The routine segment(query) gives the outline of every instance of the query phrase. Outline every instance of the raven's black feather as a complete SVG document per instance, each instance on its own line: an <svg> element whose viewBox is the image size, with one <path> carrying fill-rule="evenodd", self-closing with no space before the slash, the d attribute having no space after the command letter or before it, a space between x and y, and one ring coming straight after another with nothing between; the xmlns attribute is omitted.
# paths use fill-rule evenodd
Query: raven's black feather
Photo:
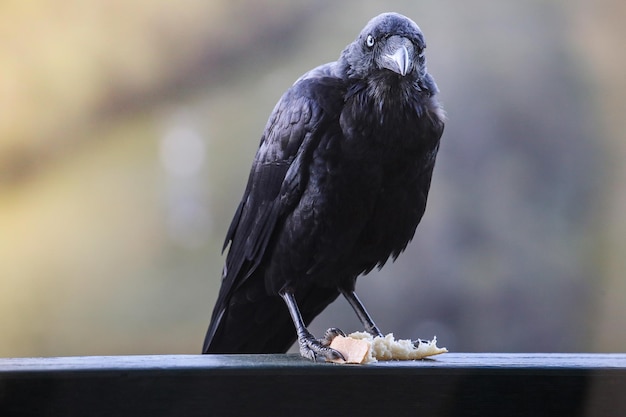
<svg viewBox="0 0 626 417"><path fill-rule="evenodd" d="M280 99L269 119L251 170L247 186L226 237L224 249L230 244L223 273L222 284L203 348L204 353L284 352L294 343L296 335L288 310L278 294L287 288L292 289L306 325L338 296L340 290L353 290L357 276L385 263L389 257L395 259L412 238L424 212L436 155L444 125L443 111L435 98L437 87L425 67L423 36L417 25L404 16L388 12L371 20L357 39L343 51L338 61L318 67L301 77Z"/></svg>

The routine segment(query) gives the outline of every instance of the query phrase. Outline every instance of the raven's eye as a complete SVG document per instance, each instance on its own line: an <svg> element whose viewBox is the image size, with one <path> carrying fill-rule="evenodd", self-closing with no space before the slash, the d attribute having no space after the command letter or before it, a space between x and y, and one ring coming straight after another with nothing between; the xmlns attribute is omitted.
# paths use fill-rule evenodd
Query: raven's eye
<svg viewBox="0 0 626 417"><path fill-rule="evenodd" d="M366 39L366 46L372 48L375 43L375 39L372 35L368 35Z"/></svg>

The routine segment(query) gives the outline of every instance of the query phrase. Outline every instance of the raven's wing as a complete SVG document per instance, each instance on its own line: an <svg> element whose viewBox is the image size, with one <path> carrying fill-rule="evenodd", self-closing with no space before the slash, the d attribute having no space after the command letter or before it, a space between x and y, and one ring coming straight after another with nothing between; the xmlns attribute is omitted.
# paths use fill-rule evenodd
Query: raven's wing
<svg viewBox="0 0 626 417"><path fill-rule="evenodd" d="M230 245L224 268L221 287L206 337L203 351L207 351L219 327L230 300L236 290L251 277L265 258L272 235L281 221L296 206L308 180L308 163L327 125L337 120L340 111L338 107L343 101L343 91L340 78L331 77L326 65L301 77L281 98L274 109L267 124L250 173L246 189L227 233L223 249Z"/></svg>

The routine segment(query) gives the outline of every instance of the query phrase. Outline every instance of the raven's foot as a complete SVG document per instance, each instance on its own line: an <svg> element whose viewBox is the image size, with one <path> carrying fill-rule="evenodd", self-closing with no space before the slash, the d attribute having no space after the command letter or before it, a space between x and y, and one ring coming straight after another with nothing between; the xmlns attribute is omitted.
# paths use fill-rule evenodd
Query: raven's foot
<svg viewBox="0 0 626 417"><path fill-rule="evenodd" d="M418 348L420 344L425 343L430 343L430 341L429 340L415 339L417 340L413 340L412 342L415 348Z"/></svg>
<svg viewBox="0 0 626 417"><path fill-rule="evenodd" d="M374 325L370 327L369 326L365 327L365 331L370 334L373 338L379 337L383 338L384 337L382 333L378 328L378 327Z"/></svg>
<svg viewBox="0 0 626 417"><path fill-rule="evenodd" d="M336 328L330 328L325 333L324 337L321 339L315 339L310 333L300 336L298 340L300 349L300 354L305 358L315 361L319 358L322 358L329 361L338 359L345 360L344 356L338 351L329 347L330 344L335 337L339 335L345 336L344 332Z"/></svg>

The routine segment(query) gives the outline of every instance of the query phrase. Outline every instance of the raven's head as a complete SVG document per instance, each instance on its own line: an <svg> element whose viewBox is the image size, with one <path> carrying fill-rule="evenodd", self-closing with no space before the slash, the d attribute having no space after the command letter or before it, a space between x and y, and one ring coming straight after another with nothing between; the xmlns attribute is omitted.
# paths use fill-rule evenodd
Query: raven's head
<svg viewBox="0 0 626 417"><path fill-rule="evenodd" d="M384 13L369 21L355 41L346 47L341 56L339 63L345 76L352 79L367 79L371 77L380 78L396 81L405 80L432 94L437 93L437 87L427 71L424 50L426 46L422 32L415 22L405 16L395 13Z"/></svg>

